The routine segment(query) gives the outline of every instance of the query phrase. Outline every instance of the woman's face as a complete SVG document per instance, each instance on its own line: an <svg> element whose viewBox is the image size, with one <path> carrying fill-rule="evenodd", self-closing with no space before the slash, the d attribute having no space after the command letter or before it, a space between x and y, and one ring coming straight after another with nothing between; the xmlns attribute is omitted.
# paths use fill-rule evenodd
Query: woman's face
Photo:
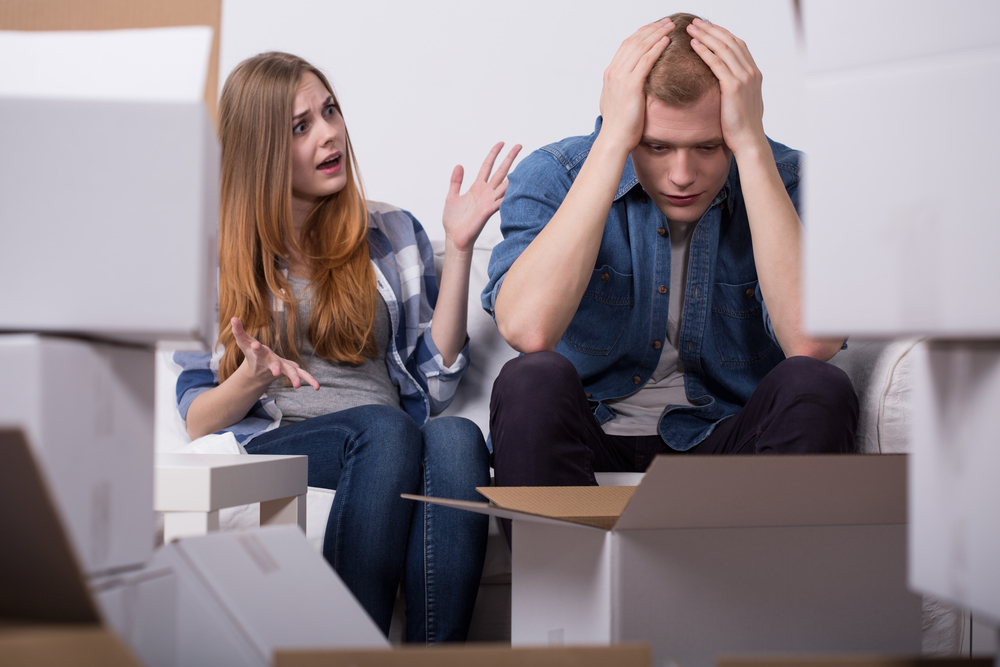
<svg viewBox="0 0 1000 667"><path fill-rule="evenodd" d="M347 157L346 142L346 127L335 100L316 75L308 71L301 77L294 101L292 127L292 192L293 202L311 207L317 199L338 192L344 188L347 182L346 163Z"/></svg>

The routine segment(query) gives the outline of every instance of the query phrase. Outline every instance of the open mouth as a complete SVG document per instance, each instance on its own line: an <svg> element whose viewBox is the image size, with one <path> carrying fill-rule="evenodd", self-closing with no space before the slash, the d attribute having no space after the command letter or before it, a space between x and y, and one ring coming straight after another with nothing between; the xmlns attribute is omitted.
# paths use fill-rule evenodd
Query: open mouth
<svg viewBox="0 0 1000 667"><path fill-rule="evenodd" d="M341 155L337 154L329 157L319 164L316 168L321 171L334 170L340 167Z"/></svg>

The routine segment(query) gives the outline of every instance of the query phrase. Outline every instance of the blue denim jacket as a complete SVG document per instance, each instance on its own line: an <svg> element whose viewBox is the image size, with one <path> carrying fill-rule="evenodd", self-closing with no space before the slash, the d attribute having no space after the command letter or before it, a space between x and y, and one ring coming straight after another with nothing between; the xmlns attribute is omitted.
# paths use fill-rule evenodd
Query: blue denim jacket
<svg viewBox="0 0 1000 667"><path fill-rule="evenodd" d="M727 181L692 233L686 288L678 349L685 369L685 389L692 406L668 406L660 420L659 432L667 446L684 452L702 441L721 421L739 412L763 377L785 357L774 336L758 283L747 216L735 159ZM665 218L639 184L629 157L608 217L596 264L579 308L555 350L569 359L578 370L597 420L602 424L616 415L604 401L630 395L651 377L661 354L653 343L664 339L667 326L670 279L670 242ZM509 185L501 210L503 241L494 248L489 265L490 280L482 293L482 306L493 315L496 297L508 268L554 215L581 168L602 125L599 117L593 134L565 139L537 150L522 161L509 178ZM795 207L798 211L801 153L776 142L770 142L780 176Z"/></svg>

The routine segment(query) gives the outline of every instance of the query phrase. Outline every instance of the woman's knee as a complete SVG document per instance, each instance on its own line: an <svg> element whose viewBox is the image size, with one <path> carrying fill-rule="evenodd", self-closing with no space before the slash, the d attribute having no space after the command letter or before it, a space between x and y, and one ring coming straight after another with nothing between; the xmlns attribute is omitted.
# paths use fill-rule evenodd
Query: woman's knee
<svg viewBox="0 0 1000 667"><path fill-rule="evenodd" d="M473 421L459 417L441 417L430 421L421 429L424 442L424 461L427 468L432 468L440 474L452 475L468 480L480 486L489 484L489 452L481 430Z"/></svg>

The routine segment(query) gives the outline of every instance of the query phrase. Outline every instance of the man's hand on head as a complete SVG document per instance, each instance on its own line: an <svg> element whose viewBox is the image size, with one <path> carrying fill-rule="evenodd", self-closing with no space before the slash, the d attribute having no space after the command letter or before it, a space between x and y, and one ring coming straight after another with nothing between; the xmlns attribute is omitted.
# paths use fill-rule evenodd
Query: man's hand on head
<svg viewBox="0 0 1000 667"><path fill-rule="evenodd" d="M644 26L622 43L604 74L600 103L600 110L603 118L600 139L611 142L629 152L639 143L643 129L645 109L645 82L654 64L669 43L668 35L675 27L671 20L667 18Z"/></svg>
<svg viewBox="0 0 1000 667"><path fill-rule="evenodd" d="M692 39L691 46L710 68L719 80L721 95L721 118L724 140L738 160L743 151L767 146L762 122L763 106L761 89L762 77L745 43L724 28L696 18L687 30Z"/></svg>

